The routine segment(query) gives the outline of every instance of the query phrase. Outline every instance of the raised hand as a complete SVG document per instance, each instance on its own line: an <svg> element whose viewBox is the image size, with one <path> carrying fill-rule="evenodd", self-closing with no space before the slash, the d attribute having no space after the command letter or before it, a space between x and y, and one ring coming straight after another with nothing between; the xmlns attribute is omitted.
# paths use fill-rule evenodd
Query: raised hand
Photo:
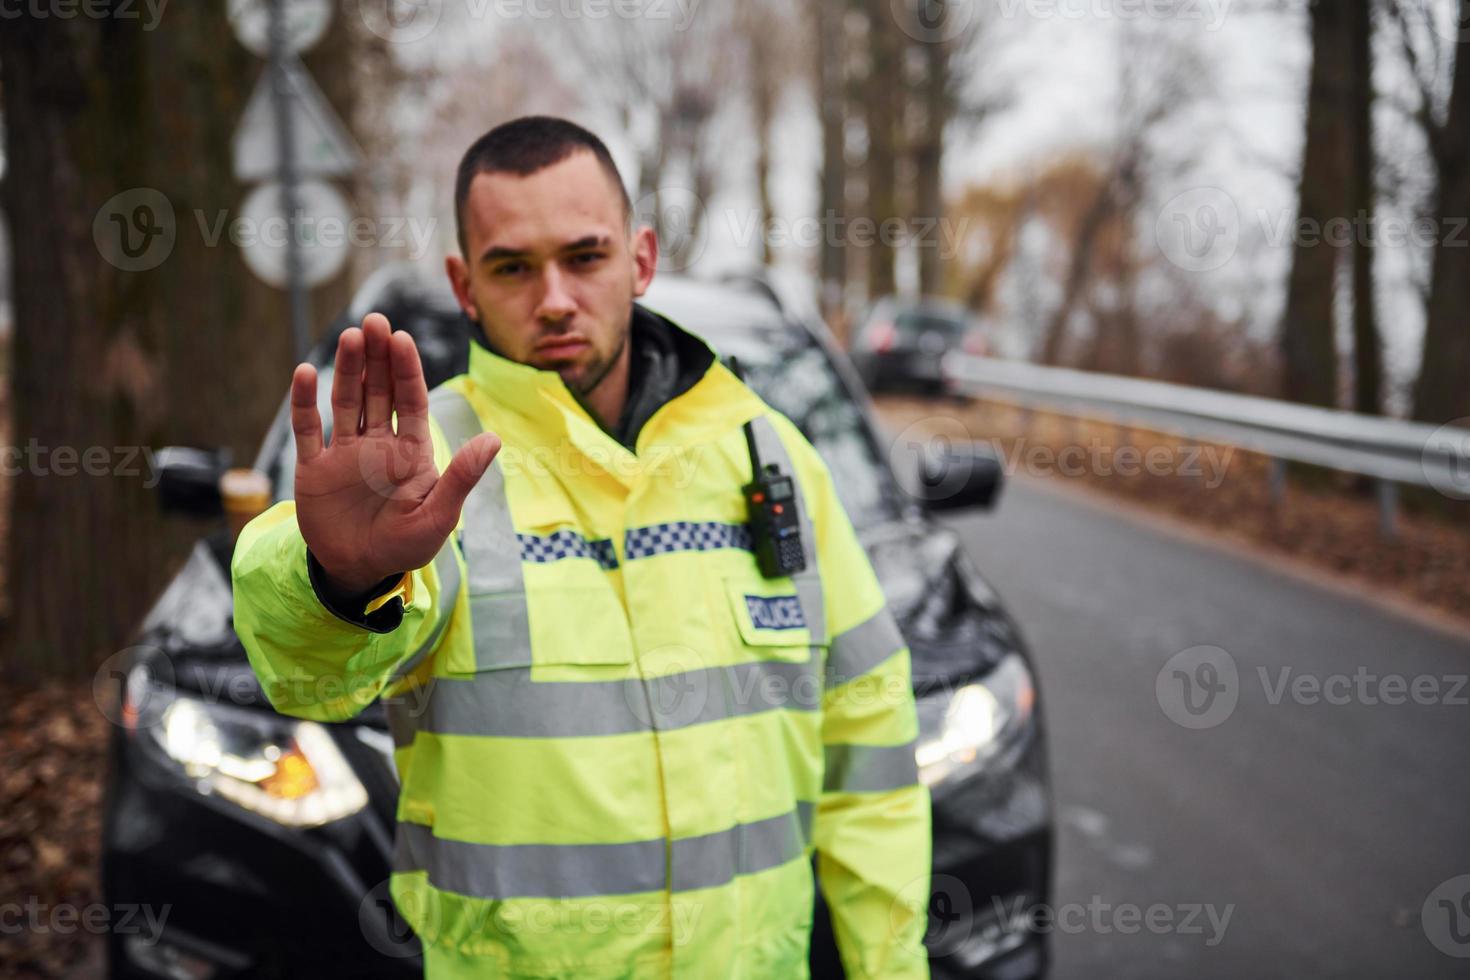
<svg viewBox="0 0 1470 980"><path fill-rule="evenodd" d="M429 427L428 392L416 346L409 334L393 333L385 316L374 313L342 334L337 349L332 394L333 430L330 445L324 447L322 423L316 407L317 372L309 363L298 365L292 379L291 412L298 456L294 486L298 524L308 547L327 574L330 587L344 594L361 594L389 575L427 566L455 528L466 497L498 453L502 441L492 433L481 433L458 450L441 476L435 466Z"/></svg>

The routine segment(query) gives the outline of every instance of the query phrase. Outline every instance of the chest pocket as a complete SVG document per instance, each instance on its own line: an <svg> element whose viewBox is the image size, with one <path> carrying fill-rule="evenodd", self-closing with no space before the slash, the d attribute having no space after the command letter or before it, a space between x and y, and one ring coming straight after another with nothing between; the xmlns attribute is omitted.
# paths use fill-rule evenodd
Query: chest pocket
<svg viewBox="0 0 1470 980"><path fill-rule="evenodd" d="M758 576L732 575L725 578L723 583L726 601L740 637L753 656L805 662L810 655L813 633L800 597L793 586L780 579L766 580Z"/></svg>
<svg viewBox="0 0 1470 980"><path fill-rule="evenodd" d="M445 668L452 673L559 665L627 665L633 660L626 614L611 584L606 581L597 549L574 531L565 530L542 536L517 534L507 499L504 474L498 460L490 466L465 502L460 545L467 569L466 589L473 633L472 647L458 646L450 652ZM441 387L431 399L431 409L453 452L481 430L480 420L463 394ZM522 559L529 559L534 574L528 576Z"/></svg>

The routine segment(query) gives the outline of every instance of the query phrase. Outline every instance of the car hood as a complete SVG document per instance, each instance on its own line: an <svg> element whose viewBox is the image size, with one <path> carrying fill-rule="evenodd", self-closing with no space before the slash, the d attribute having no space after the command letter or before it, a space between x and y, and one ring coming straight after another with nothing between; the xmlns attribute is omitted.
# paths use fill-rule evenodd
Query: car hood
<svg viewBox="0 0 1470 980"><path fill-rule="evenodd" d="M1005 612L998 597L961 548L959 536L950 528L923 517L884 524L859 533L892 611L910 649L915 686L920 691L983 674L1008 653L1021 650L1019 631Z"/></svg>

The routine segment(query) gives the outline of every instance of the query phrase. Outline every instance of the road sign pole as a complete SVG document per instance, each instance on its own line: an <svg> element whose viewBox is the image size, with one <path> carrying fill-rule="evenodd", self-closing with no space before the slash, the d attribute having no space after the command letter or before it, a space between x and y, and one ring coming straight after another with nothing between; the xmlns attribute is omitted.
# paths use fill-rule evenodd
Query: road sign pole
<svg viewBox="0 0 1470 980"><path fill-rule="evenodd" d="M269 54L267 70L271 73L274 117L279 155L278 179L282 188L282 203L287 219L287 237L286 248L287 284L295 357L298 363L306 359L310 344L310 299L304 279L298 223L299 209L294 126L291 119L286 71L287 46L286 29L282 7L285 0L267 0L269 12Z"/></svg>

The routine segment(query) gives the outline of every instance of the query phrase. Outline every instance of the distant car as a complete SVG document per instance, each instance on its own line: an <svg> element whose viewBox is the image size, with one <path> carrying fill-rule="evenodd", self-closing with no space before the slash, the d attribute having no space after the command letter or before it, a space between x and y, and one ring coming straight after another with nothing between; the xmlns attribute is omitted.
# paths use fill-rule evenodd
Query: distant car
<svg viewBox="0 0 1470 980"><path fill-rule="evenodd" d="M146 618L141 637L116 674L121 720L112 738L102 854L103 889L108 906L169 909L160 937L109 933L110 975L115 978L336 977L410 978L423 975L417 941L386 898L399 790L384 713L378 702L347 723L321 724L278 715L265 698L231 624L230 533L223 529L202 540ZM1049 900L1054 831L1043 725L1031 658L1014 623L950 531L930 517L931 510L988 505L1000 487L995 461L954 454L920 465L923 476L905 492L880 442L855 374L817 319L792 312L760 281L720 285L662 276L644 302L703 335L722 355L737 354L752 386L803 430L828 463L911 650L921 737L916 755L934 802L933 887L928 942L934 977L1009 980L1040 977L1047 966L1046 936L1028 927L1027 910ZM391 271L371 279L315 356L326 401L337 334L371 309L416 338L430 386L465 370L469 327L444 287L430 287L412 275ZM194 513L218 512L219 457L207 450L167 450L159 488L166 508ZM281 499L292 494L295 456L285 404L254 461ZM814 978L842 977L827 913L818 896L811 957Z"/></svg>
<svg viewBox="0 0 1470 980"><path fill-rule="evenodd" d="M963 349L970 353L986 353L983 336L968 311L954 301L932 297L910 300L885 297L875 303L853 338L851 359L865 385L874 393L903 391L936 396L946 391L940 365L945 354L954 349Z"/></svg>

